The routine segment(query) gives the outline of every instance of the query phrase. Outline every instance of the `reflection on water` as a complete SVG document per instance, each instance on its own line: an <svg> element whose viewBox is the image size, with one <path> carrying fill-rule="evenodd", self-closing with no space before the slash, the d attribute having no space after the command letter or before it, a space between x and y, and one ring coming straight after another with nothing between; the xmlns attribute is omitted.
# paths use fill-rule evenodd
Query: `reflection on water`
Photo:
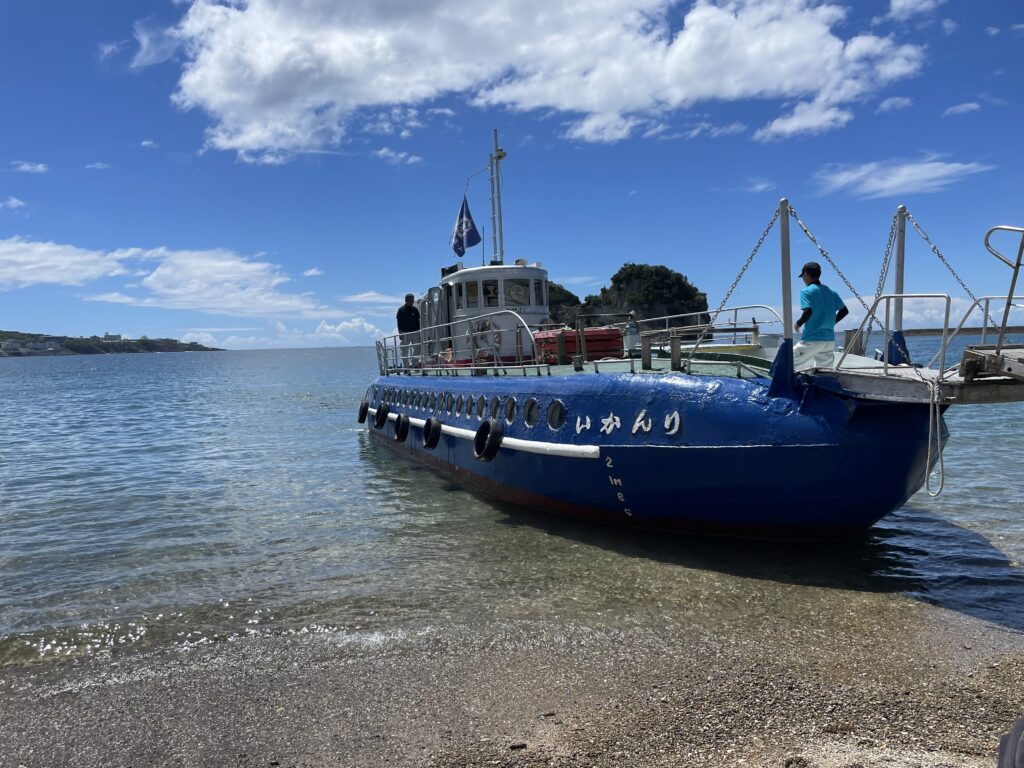
<svg viewBox="0 0 1024 768"><path fill-rule="evenodd" d="M1024 629L1024 520L1019 513L1024 432L1006 425L1024 422L1024 405L954 409L948 416L952 437L946 452L947 492L936 500L921 494L857 542L794 546L661 537L564 521L483 501L372 440L355 421L355 411L376 368L373 349L241 353L11 359L0 361L0 392L8 413L0 428L0 662L75 655L119 648L212 642L254 633L399 628L518 619L628 625L670 620L740 628L769 609L802 621L805 612L830 612L832 622L855 622L897 593L1017 630Z"/></svg>

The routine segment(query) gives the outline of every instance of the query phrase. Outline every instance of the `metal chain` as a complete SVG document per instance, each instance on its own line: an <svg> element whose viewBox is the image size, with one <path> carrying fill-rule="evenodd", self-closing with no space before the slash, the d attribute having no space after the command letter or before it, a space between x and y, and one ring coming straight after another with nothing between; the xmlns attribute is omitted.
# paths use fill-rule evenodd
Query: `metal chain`
<svg viewBox="0 0 1024 768"><path fill-rule="evenodd" d="M761 235L749 256L729 288L721 302L702 331L686 359L688 365L692 357L704 340L747 270L773 227L780 216L780 211L777 207L771 220Z"/></svg>
<svg viewBox="0 0 1024 768"><path fill-rule="evenodd" d="M929 246L931 251L935 254L957 281L961 287L980 308L981 304L956 271L932 241L911 213L907 211L906 216L907 220L911 221L915 229ZM997 327L997 325L988 312L983 310L985 315L983 322L988 321L993 327Z"/></svg>
<svg viewBox="0 0 1024 768"><path fill-rule="evenodd" d="M856 290L852 284L828 253L798 216L794 208L790 204L789 209L790 215L797 223L811 242L815 245L824 259L828 262L861 304L865 310L866 314L870 312L868 305Z"/></svg>

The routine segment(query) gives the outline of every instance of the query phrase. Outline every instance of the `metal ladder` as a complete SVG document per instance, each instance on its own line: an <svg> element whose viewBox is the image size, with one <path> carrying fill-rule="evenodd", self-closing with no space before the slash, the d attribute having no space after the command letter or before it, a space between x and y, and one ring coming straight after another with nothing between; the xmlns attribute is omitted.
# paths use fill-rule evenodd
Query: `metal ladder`
<svg viewBox="0 0 1024 768"><path fill-rule="evenodd" d="M1018 277L1024 256L1024 228L1004 225L1000 225L991 228L985 235L984 244L988 251L1013 271L996 345L973 345L966 348L958 371L967 383L979 377L994 376L1010 377L1024 382L1024 345L1005 344L1005 338ZM1011 232L1020 236L1020 242L1015 262L1004 256L990 244L990 237L997 231Z"/></svg>

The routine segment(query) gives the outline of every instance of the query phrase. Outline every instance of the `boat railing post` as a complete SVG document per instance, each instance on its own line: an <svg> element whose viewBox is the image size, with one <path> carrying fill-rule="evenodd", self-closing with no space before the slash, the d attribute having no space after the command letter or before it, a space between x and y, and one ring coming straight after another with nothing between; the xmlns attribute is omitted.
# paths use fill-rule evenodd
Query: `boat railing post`
<svg viewBox="0 0 1024 768"><path fill-rule="evenodd" d="M907 208L902 204L897 207L896 246L896 256L894 292L898 296L904 294L906 222ZM903 333L903 300L901 296L895 299L894 324L894 330Z"/></svg>
<svg viewBox="0 0 1024 768"><path fill-rule="evenodd" d="M678 372L681 368L681 338L677 335L673 335L670 339L670 357L671 369Z"/></svg>
<svg viewBox="0 0 1024 768"><path fill-rule="evenodd" d="M987 340L987 330L989 314L990 302L989 296L984 298L984 307L982 319L982 325L981 344L984 345Z"/></svg>
<svg viewBox="0 0 1024 768"><path fill-rule="evenodd" d="M651 370L652 366L652 336L642 336L640 341L641 347L641 370Z"/></svg>
<svg viewBox="0 0 1024 768"><path fill-rule="evenodd" d="M887 297L885 303L885 327L884 332L885 342L883 348L883 375L888 375L890 345L889 341L891 337L890 323L891 317L891 299Z"/></svg>
<svg viewBox="0 0 1024 768"><path fill-rule="evenodd" d="M780 216L779 220L780 228L781 267L782 275L782 294L784 333L784 340L792 342L793 336L793 325L791 273L789 214L789 204L788 199L784 198L780 201Z"/></svg>
<svg viewBox="0 0 1024 768"><path fill-rule="evenodd" d="M1013 305L1013 301L1015 293L1017 280L1024 257L1024 232L1021 233L1021 241L1018 252L1008 293L1001 324L995 352L997 355L1001 352L1005 339L1006 329L1008 325L1010 310Z"/></svg>

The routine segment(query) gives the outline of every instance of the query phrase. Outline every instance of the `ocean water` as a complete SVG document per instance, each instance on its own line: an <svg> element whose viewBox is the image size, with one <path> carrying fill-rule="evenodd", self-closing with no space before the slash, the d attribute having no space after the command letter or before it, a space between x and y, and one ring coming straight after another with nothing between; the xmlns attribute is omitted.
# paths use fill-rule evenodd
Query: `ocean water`
<svg viewBox="0 0 1024 768"><path fill-rule="evenodd" d="M936 499L921 493L862 538L839 546L762 544L662 537L565 521L481 500L372 441L354 415L377 368L373 349L359 348L243 352L17 358L0 361L0 664L45 663L69 658L237 640L256 634L402 631L496 620L633 624L668 615L712 623L731 620L772 589L798 602L803 589L823 587L868 596L903 595L1019 631L1024 624L1024 404L953 408L946 416L952 436L945 452L946 490ZM912 352L919 357L934 340L914 339Z"/></svg>

